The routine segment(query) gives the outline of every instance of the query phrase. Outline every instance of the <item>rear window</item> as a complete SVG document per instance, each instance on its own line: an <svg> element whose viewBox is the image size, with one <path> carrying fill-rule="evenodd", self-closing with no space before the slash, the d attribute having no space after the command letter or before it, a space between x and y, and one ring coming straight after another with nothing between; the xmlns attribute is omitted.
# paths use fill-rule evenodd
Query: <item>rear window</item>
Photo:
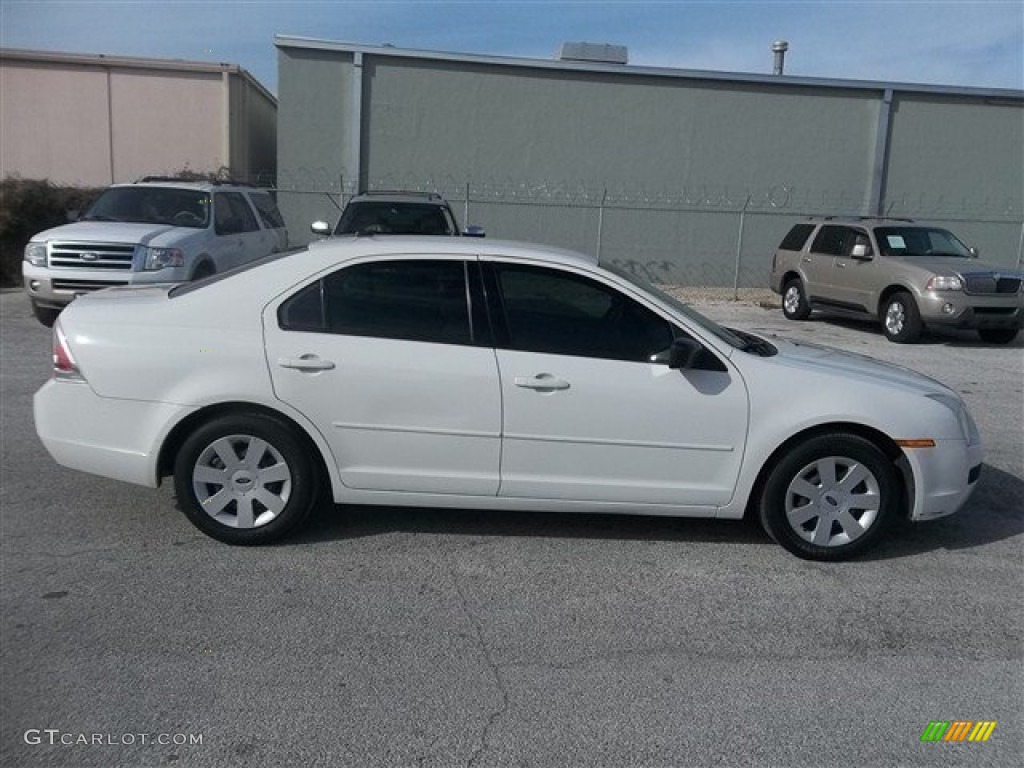
<svg viewBox="0 0 1024 768"><path fill-rule="evenodd" d="M813 224L804 223L796 225L791 229L782 242L779 247L780 250L785 250L798 251L802 250L814 228Z"/></svg>

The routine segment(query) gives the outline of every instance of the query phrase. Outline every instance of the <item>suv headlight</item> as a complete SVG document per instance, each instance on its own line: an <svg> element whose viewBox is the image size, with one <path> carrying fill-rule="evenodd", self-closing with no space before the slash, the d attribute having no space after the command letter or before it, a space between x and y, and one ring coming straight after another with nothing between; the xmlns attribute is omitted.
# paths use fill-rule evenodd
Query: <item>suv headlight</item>
<svg viewBox="0 0 1024 768"><path fill-rule="evenodd" d="M962 290L962 283L959 277L955 276L934 276L927 282L926 289L930 291L958 291Z"/></svg>
<svg viewBox="0 0 1024 768"><path fill-rule="evenodd" d="M44 242L30 242L25 246L24 253L24 260L29 262L34 266L41 267L45 267L47 258L47 244Z"/></svg>
<svg viewBox="0 0 1024 768"><path fill-rule="evenodd" d="M184 254L181 250L173 248L161 248L147 247L145 250L144 270L158 270L168 268L184 266Z"/></svg>
<svg viewBox="0 0 1024 768"><path fill-rule="evenodd" d="M980 442L980 434L974 421L962 400L952 395L933 393L925 396L944 405L954 413L959 423L963 435L970 446Z"/></svg>

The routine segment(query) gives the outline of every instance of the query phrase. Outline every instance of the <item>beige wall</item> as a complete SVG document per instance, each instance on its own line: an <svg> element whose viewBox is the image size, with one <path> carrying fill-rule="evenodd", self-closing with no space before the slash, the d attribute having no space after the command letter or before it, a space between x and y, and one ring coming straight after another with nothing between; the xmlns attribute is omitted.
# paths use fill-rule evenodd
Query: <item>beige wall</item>
<svg viewBox="0 0 1024 768"><path fill-rule="evenodd" d="M114 174L116 181L130 181L147 174L168 174L187 168L197 171L213 171L229 163L222 150L223 90L221 75L135 71L114 71L111 75L111 97L113 120Z"/></svg>
<svg viewBox="0 0 1024 768"><path fill-rule="evenodd" d="M0 176L15 175L58 183L97 186L134 180L142 176L170 174L187 168L199 172L213 172L225 167L239 179L262 174L264 183L271 183L276 166L276 100L239 68L222 69L220 65L0 50Z"/></svg>
<svg viewBox="0 0 1024 768"><path fill-rule="evenodd" d="M99 185L111 182L111 173L106 73L101 70L69 70L0 61L0 171L2 175L17 174L24 178L48 178L56 182Z"/></svg>

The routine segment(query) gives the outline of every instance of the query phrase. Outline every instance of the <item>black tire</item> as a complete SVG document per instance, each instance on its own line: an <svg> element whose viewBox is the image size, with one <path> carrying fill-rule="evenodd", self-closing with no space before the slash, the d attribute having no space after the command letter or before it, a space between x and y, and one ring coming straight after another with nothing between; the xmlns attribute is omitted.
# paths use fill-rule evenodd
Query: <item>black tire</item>
<svg viewBox="0 0 1024 768"><path fill-rule="evenodd" d="M53 308L41 306L32 301L32 310L35 317L40 323L49 328L52 328L56 321L61 310Z"/></svg>
<svg viewBox="0 0 1024 768"><path fill-rule="evenodd" d="M829 433L812 438L802 443L780 458L770 471L761 496L759 509L761 522L768 535L794 555L808 560L837 561L857 555L874 545L897 513L901 504L901 482L894 464L874 443L860 436L846 433Z"/></svg>
<svg viewBox="0 0 1024 768"><path fill-rule="evenodd" d="M289 426L268 415L242 413L217 417L196 429L183 443L175 459L174 478L178 506L195 526L211 537L230 544L251 545L268 543L279 539L306 520L318 496L318 474L304 443Z"/></svg>
<svg viewBox="0 0 1024 768"><path fill-rule="evenodd" d="M782 304L784 314L787 319L798 321L806 320L811 315L811 308L807 299L805 290L801 278L792 278L783 285Z"/></svg>
<svg viewBox="0 0 1024 768"><path fill-rule="evenodd" d="M192 276L193 281L214 275L215 274L215 270L209 262L204 262L198 265Z"/></svg>
<svg viewBox="0 0 1024 768"><path fill-rule="evenodd" d="M897 343L912 343L919 338L923 330L923 325L919 311L913 298L909 293L901 291L889 297L885 302L880 313L880 318L885 336L891 341Z"/></svg>
<svg viewBox="0 0 1024 768"><path fill-rule="evenodd" d="M979 329L978 334L982 341L992 344L1008 344L1015 340L1019 333L1019 329Z"/></svg>

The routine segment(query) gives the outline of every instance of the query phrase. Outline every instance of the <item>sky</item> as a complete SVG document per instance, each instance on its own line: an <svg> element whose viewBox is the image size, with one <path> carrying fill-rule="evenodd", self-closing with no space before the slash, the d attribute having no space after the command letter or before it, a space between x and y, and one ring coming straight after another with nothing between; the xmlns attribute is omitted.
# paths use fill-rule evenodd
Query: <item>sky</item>
<svg viewBox="0 0 1024 768"><path fill-rule="evenodd" d="M0 0L0 46L13 48L225 62L241 65L273 92L277 93L276 33L367 45L391 44L399 48L546 59L554 58L563 41L584 41L628 46L630 65L765 74L772 73L772 41L787 39L786 75L798 76L993 88L1024 89L1024 0L628 0L462 0L372 0Z"/></svg>

